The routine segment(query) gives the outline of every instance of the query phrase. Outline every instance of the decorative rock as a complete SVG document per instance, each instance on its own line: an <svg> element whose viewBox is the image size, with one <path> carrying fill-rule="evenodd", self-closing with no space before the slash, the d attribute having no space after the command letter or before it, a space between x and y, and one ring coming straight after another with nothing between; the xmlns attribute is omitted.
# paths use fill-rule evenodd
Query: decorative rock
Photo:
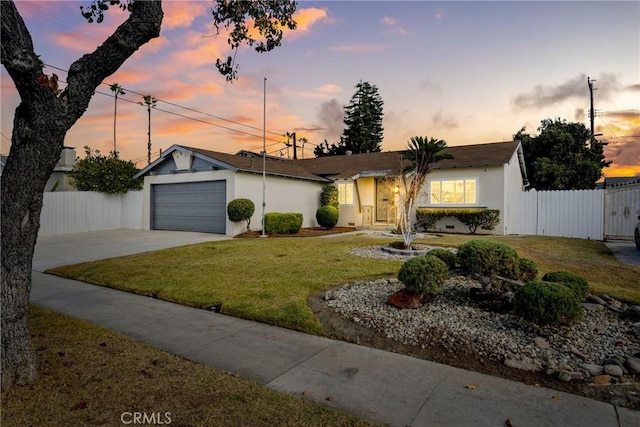
<svg viewBox="0 0 640 427"><path fill-rule="evenodd" d="M542 369L541 363L537 360L525 356L520 360L513 358L510 355L505 358L504 364L511 368L523 370L528 371L541 371Z"/></svg>
<svg viewBox="0 0 640 427"><path fill-rule="evenodd" d="M623 318L630 319L636 321L640 320L640 306L638 305L632 305L627 308L621 315Z"/></svg>
<svg viewBox="0 0 640 427"><path fill-rule="evenodd" d="M544 338L540 337L535 337L534 340L535 345L539 348L542 349L546 349L550 348L550 345L549 344Z"/></svg>
<svg viewBox="0 0 640 427"><path fill-rule="evenodd" d="M619 377L623 376L624 372L620 366L611 364L608 364L604 366L604 371L605 373L614 377Z"/></svg>
<svg viewBox="0 0 640 427"><path fill-rule="evenodd" d="M599 304L591 303L582 303L582 305L585 310L592 311L600 311L604 310L604 306Z"/></svg>
<svg viewBox="0 0 640 427"><path fill-rule="evenodd" d="M614 299L608 295L606 294L600 294L599 297L604 300L608 302L610 302L614 301Z"/></svg>
<svg viewBox="0 0 640 427"><path fill-rule="evenodd" d="M605 306L607 303L605 300L598 296L594 295L589 295L586 297L586 301L590 303L593 303Z"/></svg>
<svg viewBox="0 0 640 427"><path fill-rule="evenodd" d="M584 363L580 365L580 367L586 370L590 375L595 377L603 374L604 370L604 367L600 365L596 364L595 364Z"/></svg>
<svg viewBox="0 0 640 427"><path fill-rule="evenodd" d="M398 308L403 309L413 309L421 307L423 303L424 299L424 294L420 293L414 293L403 289L396 292L389 297L387 303Z"/></svg>
<svg viewBox="0 0 640 427"><path fill-rule="evenodd" d="M580 372L571 372L569 373L573 381L574 380L582 380L586 377Z"/></svg>
<svg viewBox="0 0 640 427"><path fill-rule="evenodd" d="M561 381L565 381L567 382L572 380L573 378L571 374L573 373L566 371L560 371L558 375L558 377Z"/></svg>
<svg viewBox="0 0 640 427"><path fill-rule="evenodd" d="M594 378L593 383L598 385L609 384L611 381L611 376L609 375L599 375Z"/></svg>
<svg viewBox="0 0 640 427"><path fill-rule="evenodd" d="M573 372L573 368L567 364L566 363L562 363L558 365L558 369L561 371Z"/></svg>
<svg viewBox="0 0 640 427"><path fill-rule="evenodd" d="M637 322L632 324L632 330L635 336L635 337L640 338L640 322Z"/></svg>
<svg viewBox="0 0 640 427"><path fill-rule="evenodd" d="M629 370L629 371L633 373L638 374L640 373L640 358L628 356L626 359L626 366Z"/></svg>

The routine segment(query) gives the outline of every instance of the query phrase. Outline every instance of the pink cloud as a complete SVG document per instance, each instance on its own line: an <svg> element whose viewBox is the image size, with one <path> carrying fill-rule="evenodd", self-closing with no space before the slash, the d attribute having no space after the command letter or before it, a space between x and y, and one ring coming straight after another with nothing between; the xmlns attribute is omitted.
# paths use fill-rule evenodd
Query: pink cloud
<svg viewBox="0 0 640 427"><path fill-rule="evenodd" d="M163 10L165 14L163 20L163 29L183 28L187 28L191 26L196 18L204 14L212 8L210 2L196 1L167 1L163 3Z"/></svg>
<svg viewBox="0 0 640 427"><path fill-rule="evenodd" d="M383 44L344 44L338 45L331 47L331 50L348 53L362 53L366 54L371 53L379 53L385 50L387 46Z"/></svg>

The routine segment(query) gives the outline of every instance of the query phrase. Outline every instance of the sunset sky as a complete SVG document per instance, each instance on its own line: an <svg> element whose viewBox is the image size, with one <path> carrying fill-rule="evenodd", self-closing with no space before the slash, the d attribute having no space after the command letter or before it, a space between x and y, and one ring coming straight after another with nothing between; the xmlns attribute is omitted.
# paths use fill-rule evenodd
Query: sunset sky
<svg viewBox="0 0 640 427"><path fill-rule="evenodd" d="M615 163L604 173L609 176L640 175L640 2L505 2L347 1L300 2L296 14L298 30L286 33L281 47L262 55L244 47L237 54L240 79L228 84L215 68L215 59L229 54L225 34L214 35L209 1L163 1L165 15L160 38L144 46L98 89L86 113L68 133L65 145L75 147L81 156L85 145L106 153L113 149L114 98L108 84L118 83L126 90L117 103L117 148L122 158L136 161L139 168L147 165L147 107L138 104L146 93L159 99L151 115L153 158L160 150L178 144L231 153L262 149L264 78L266 82L267 153L287 156L285 131L308 139L303 156L311 158L314 144L337 141L343 129L342 114L360 79L376 85L384 102L384 151L404 149L410 137L418 135L443 139L451 146L510 140L523 125L533 135L543 118L559 118L588 124L589 96L587 77L595 79L596 132L610 143L606 148L607 158ZM56 73L64 83L70 63L94 50L127 16L117 8L110 9L102 24L88 24L80 15L80 5L90 5L89 1L17 1L17 6L33 36L36 51L47 65L46 74ZM13 113L20 100L4 67L1 72L1 153L9 152Z"/></svg>

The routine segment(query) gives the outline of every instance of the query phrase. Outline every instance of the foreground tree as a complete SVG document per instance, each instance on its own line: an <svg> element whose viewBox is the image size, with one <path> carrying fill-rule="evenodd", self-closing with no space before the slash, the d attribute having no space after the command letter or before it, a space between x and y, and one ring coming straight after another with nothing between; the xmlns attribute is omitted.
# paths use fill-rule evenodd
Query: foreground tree
<svg viewBox="0 0 640 427"><path fill-rule="evenodd" d="M13 384L25 384L37 380L36 359L28 326L29 300L33 254L37 236L45 184L60 156L66 133L87 109L96 88L144 44L159 36L163 15L161 0L136 1L96 0L82 14L90 22L101 22L110 5L118 5L130 12L129 18L93 52L85 55L70 65L65 90L60 91L43 72L44 63L35 52L31 35L13 1L2 1L1 26L1 61L14 83L21 101L15 112L10 153L3 171L0 191L3 197L0 203L1 265L1 390L6 390ZM252 2L219 0L214 7L213 20L216 27L233 28L228 40L235 51L242 43L255 44L258 52L266 52L278 46L283 35L282 28L296 29L292 16L296 6L293 0L261 0ZM218 70L228 79L233 79L238 69L229 57ZM256 41L249 33L246 22L251 22L265 41Z"/></svg>
<svg viewBox="0 0 640 427"><path fill-rule="evenodd" d="M76 188L80 191L93 191L111 194L124 194L131 190L141 190L143 186L143 179L133 179L138 170L133 162L120 159L117 152L112 152L107 156L101 154L99 150L93 150L89 147L85 145L85 158L77 160L73 169L69 174Z"/></svg>
<svg viewBox="0 0 640 427"><path fill-rule="evenodd" d="M415 207L419 193L422 189L433 164L445 159L451 159L454 157L449 153L445 152L447 144L444 140L419 136L411 137L407 148L403 153L403 158L409 161L409 166L404 169L401 180L404 190L401 196L402 200L401 206L402 210L399 220L399 228L403 235L405 248L410 248L413 237L412 219L415 215ZM410 180L407 185L407 176Z"/></svg>
<svg viewBox="0 0 640 427"><path fill-rule="evenodd" d="M522 142L527 173L532 187L538 190L564 190L593 189L603 173L603 168L607 167L612 163L604 160L603 143L591 141L592 137L590 131L581 123L569 123L564 120L556 119L544 119L538 129L538 136L532 136L526 133L524 127L514 135L514 139Z"/></svg>
<svg viewBox="0 0 640 427"><path fill-rule="evenodd" d="M383 101L376 86L366 82L360 81L356 86L356 90L348 105L344 107L344 120L345 128L339 142L330 146L326 140L314 149L314 153L317 157L344 154L348 151L355 153L380 152L383 138Z"/></svg>

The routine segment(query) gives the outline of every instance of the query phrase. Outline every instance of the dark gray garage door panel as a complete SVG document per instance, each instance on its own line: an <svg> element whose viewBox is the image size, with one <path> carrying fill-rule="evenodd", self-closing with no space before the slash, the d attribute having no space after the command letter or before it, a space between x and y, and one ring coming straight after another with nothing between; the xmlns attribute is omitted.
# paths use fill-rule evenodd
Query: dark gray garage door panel
<svg viewBox="0 0 640 427"><path fill-rule="evenodd" d="M159 230L194 231L226 234L226 181L212 181L210 182L201 182L152 185L152 228Z"/></svg>

